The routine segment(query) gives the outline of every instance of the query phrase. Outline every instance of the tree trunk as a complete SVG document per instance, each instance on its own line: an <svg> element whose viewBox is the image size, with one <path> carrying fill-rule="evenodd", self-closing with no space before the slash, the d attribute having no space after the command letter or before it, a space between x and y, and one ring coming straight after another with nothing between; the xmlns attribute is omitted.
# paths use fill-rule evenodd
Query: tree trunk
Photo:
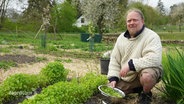
<svg viewBox="0 0 184 104"><path fill-rule="evenodd" d="M104 30L103 29L104 27L103 18L104 20L103 13L98 20L97 25L98 25L99 33L99 34L103 36Z"/></svg>
<svg viewBox="0 0 184 104"><path fill-rule="evenodd" d="M0 5L0 28L1 28L4 21L6 11L8 3L9 3L9 0L7 1L8 0L3 0Z"/></svg>

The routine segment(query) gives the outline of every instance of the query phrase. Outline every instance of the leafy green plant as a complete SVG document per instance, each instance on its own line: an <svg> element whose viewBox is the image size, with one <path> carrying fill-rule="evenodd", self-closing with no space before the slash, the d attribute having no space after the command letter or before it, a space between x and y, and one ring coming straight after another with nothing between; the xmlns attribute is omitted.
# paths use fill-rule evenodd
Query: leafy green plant
<svg viewBox="0 0 184 104"><path fill-rule="evenodd" d="M163 63L164 67L164 75L163 79L164 87L164 92L167 96L170 100L171 99L180 104L183 104L184 102L184 81L183 83L184 77L184 66L183 68L184 62L184 55L183 51L179 51L177 48L175 51L171 51L167 53L165 58L164 59Z"/></svg>
<svg viewBox="0 0 184 104"><path fill-rule="evenodd" d="M112 88L107 86L103 86L102 88L101 86L101 90L104 91L102 92L112 97L121 98L122 98L122 95L118 92Z"/></svg>
<svg viewBox="0 0 184 104"><path fill-rule="evenodd" d="M22 104L81 104L83 103L89 98L98 90L97 87L98 86L102 84L107 83L106 80L107 82L106 76L103 76L98 74L90 73L89 73L85 75L85 76L78 79L73 79L73 80L69 82L65 81L65 82L62 81L49 86L43 90L40 94L38 94L33 97L22 102Z"/></svg>
<svg viewBox="0 0 184 104"><path fill-rule="evenodd" d="M0 104L4 103L8 103L14 100L16 100L27 95L28 95L32 94L35 89L40 88L46 87L48 85L53 84L60 81L65 81L66 79L67 73L68 75L68 70L66 70L60 62L50 62L46 67L41 70L40 74L36 75L22 74L15 74L9 77L4 81L3 82L0 86Z"/></svg>
<svg viewBox="0 0 184 104"><path fill-rule="evenodd" d="M33 93L31 92L33 91L37 88L38 88L39 85L38 80L36 75L20 74L16 74L14 75L13 75L7 78L0 86L0 104L2 103L6 103L10 101L15 100L19 98Z"/></svg>
<svg viewBox="0 0 184 104"><path fill-rule="evenodd" d="M48 65L44 68L41 70L40 75L45 79L46 83L51 84L53 84L60 81L66 81L67 77L69 71L68 70L64 68L63 64L57 61L53 62L48 63Z"/></svg>

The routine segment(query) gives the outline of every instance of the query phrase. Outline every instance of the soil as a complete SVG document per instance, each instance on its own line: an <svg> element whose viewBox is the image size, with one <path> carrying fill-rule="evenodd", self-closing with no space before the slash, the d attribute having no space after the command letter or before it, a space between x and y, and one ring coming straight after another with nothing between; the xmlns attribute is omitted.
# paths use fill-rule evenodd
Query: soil
<svg viewBox="0 0 184 104"><path fill-rule="evenodd" d="M36 62L36 57L34 56L31 57L26 55L11 55L7 54L5 55L1 55L0 57L0 61L12 61L17 63L18 64L27 63Z"/></svg>
<svg viewBox="0 0 184 104"><path fill-rule="evenodd" d="M53 61L56 59L58 59L58 57L52 56L51 55L39 54L34 53L33 51L29 49L20 48L18 49L13 49L15 50L11 53L9 54L4 54L0 53L0 60L13 61L17 63L17 65L16 67L12 67L6 71L2 69L0 69L0 83L1 83L9 76L18 73L37 74L39 73L41 69L47 65L48 63ZM95 72L100 73L100 69L99 60L81 59L77 59L70 57L61 57L61 60L71 60L71 62L63 61L63 64L65 68L70 70L69 76L67 77L77 77L85 75L87 72L91 71ZM109 100L110 98L104 96L99 93L97 94L96 94L86 101L84 104L111 104L113 103ZM153 99L152 104L175 104L164 100L163 99L161 95L162 94L158 89L154 88L153 89ZM137 102L137 94L131 94L129 95L128 95L124 98L120 100L121 101L117 104L136 104ZM45 57L48 59L45 61L37 62L36 57ZM10 103L12 104L18 104L17 100L13 102ZM161 86L161 83L160 83L156 86L159 87ZM19 101L23 100L24 99L20 99Z"/></svg>

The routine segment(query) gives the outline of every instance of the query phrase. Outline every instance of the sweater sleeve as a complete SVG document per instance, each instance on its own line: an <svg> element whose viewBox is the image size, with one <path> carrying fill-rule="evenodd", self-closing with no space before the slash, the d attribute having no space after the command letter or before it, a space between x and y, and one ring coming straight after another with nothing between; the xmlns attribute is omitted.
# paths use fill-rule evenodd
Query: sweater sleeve
<svg viewBox="0 0 184 104"><path fill-rule="evenodd" d="M116 42L111 54L111 56L109 66L109 70L107 75L108 79L111 79L111 77L115 77L120 78L119 73L119 72L121 68L121 56L119 48L118 49L119 45L118 47L120 41L120 37L118 37L117 42Z"/></svg>
<svg viewBox="0 0 184 104"><path fill-rule="evenodd" d="M135 68L135 70L139 72L141 69L153 67L159 68L161 67L162 51L162 47L161 42L159 36L155 35L154 36L156 37L152 37L146 40L148 41L144 42L147 44L143 46L145 47L144 48L142 52L142 56L143 57L139 58L132 59L132 62Z"/></svg>

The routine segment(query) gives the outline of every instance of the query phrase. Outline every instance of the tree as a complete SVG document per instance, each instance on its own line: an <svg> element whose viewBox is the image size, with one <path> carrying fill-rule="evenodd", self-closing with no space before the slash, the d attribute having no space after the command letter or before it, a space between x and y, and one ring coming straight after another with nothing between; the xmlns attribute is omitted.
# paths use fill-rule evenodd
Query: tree
<svg viewBox="0 0 184 104"><path fill-rule="evenodd" d="M43 12L43 8L46 8L48 4L49 5L51 6L50 0L28 0L28 5L27 10L26 8L24 12L23 10L23 18L24 22L27 22L25 23L30 22L31 22L35 21L39 23L43 22L41 21Z"/></svg>
<svg viewBox="0 0 184 104"><path fill-rule="evenodd" d="M77 18L78 18L82 15L81 4L80 0L66 0L71 2L69 3L76 8L77 12Z"/></svg>
<svg viewBox="0 0 184 104"><path fill-rule="evenodd" d="M5 15L7 8L8 5L10 0L3 0L1 1L0 2L0 28L1 28L5 18Z"/></svg>
<svg viewBox="0 0 184 104"><path fill-rule="evenodd" d="M184 20L184 11L183 13L184 9L184 3L181 3L177 5L176 4L172 6L171 5L171 10L170 15L174 23L175 22L177 25L178 23L180 33L181 31L181 26Z"/></svg>
<svg viewBox="0 0 184 104"><path fill-rule="evenodd" d="M56 26L58 31L63 32L71 32L73 28L72 27L75 21L76 21L76 17L77 13L76 8L72 6L69 2L65 1L64 3L57 5L53 8L52 12L51 16L52 14L52 21L51 19L52 24L56 24L54 25Z"/></svg>
<svg viewBox="0 0 184 104"><path fill-rule="evenodd" d="M12 11L13 8L8 8L8 7L10 3L15 2L22 3L22 0L1 0L0 3L0 28L3 27L3 24L5 21L7 14L6 14L8 9L10 10L11 9Z"/></svg>
<svg viewBox="0 0 184 104"><path fill-rule="evenodd" d="M165 11L163 2L160 0L159 0L156 8L157 8L158 12L162 15L166 15L166 12Z"/></svg>
<svg viewBox="0 0 184 104"><path fill-rule="evenodd" d="M129 4L129 8L136 8L140 9L143 13L145 18L145 22L146 26L151 27L149 28L154 28L152 27L154 23L154 25L159 25L160 16L156 10L152 7L148 5L143 4L140 2L133 2Z"/></svg>
<svg viewBox="0 0 184 104"><path fill-rule="evenodd" d="M158 11L159 15L158 15L160 19L159 19L157 23L159 24L157 25L164 25L168 23L168 16L166 14L166 10L165 10L163 2L160 0L159 0L157 5L156 10Z"/></svg>
<svg viewBox="0 0 184 104"><path fill-rule="evenodd" d="M84 0L81 2L81 6L82 14L90 21L96 26L98 27L98 30L101 35L105 32L105 28L113 28L114 26L118 21L121 14L121 10L124 8L122 4L123 4L122 2L124 1L120 0ZM126 0L123 2L127 4L127 0Z"/></svg>

